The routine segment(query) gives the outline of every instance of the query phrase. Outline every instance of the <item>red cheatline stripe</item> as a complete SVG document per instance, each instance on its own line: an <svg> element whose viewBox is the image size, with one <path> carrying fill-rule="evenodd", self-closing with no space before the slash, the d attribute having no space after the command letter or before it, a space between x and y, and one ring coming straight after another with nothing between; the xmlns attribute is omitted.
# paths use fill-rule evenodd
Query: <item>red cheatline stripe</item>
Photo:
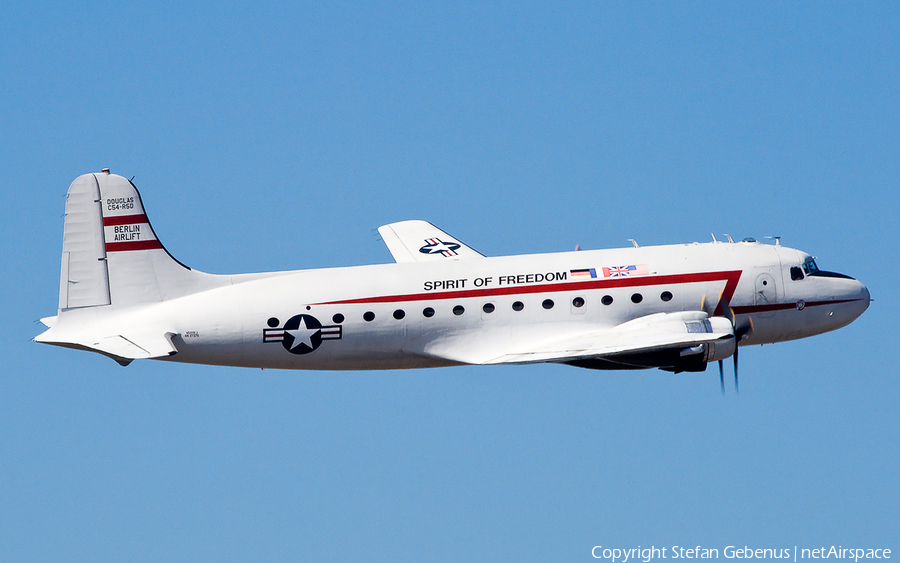
<svg viewBox="0 0 900 563"><path fill-rule="evenodd" d="M146 240L142 241L115 242L106 243L106 252L143 250L154 249L162 249L163 247L158 240Z"/></svg>
<svg viewBox="0 0 900 563"><path fill-rule="evenodd" d="M104 226L112 226L130 224L150 223L149 222L145 214L138 214L134 215L129 215L105 217L103 219Z"/></svg>
<svg viewBox="0 0 900 563"><path fill-rule="evenodd" d="M738 306L733 308L734 314L748 314L772 311L792 309L798 308L795 301L790 303L782 303L766 305L744 306ZM846 299L842 300L805 302L805 307L812 307L826 305L831 305L859 301L861 299Z"/></svg>
<svg viewBox="0 0 900 563"><path fill-rule="evenodd" d="M319 304L355 304L452 299L506 295L560 292L613 288L634 287L669 284L700 283L704 282L725 281L726 285L714 315L722 315L724 304L729 303L734 294L742 271L729 271L655 276L642 276L598 279L581 282L568 282L523 286L513 286L497 288L380 296L325 302Z"/></svg>

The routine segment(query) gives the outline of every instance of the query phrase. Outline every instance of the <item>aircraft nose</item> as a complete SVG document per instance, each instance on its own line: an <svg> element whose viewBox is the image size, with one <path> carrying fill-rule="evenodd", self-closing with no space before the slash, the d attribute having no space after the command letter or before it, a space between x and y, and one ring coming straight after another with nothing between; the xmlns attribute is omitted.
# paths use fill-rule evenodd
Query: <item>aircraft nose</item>
<svg viewBox="0 0 900 563"><path fill-rule="evenodd" d="M831 305L826 309L828 318L829 331L848 325L860 316L869 306L871 299L868 289L863 283L849 276L830 272L821 272L815 276L823 282L821 295L827 295Z"/></svg>
<svg viewBox="0 0 900 563"><path fill-rule="evenodd" d="M860 282L856 282L859 283L858 293L858 297L861 307L859 314L862 314L868 307L871 301L870 293L866 286Z"/></svg>
<svg viewBox="0 0 900 563"><path fill-rule="evenodd" d="M852 279L845 293L846 307L848 315L847 323L851 322L860 316L869 306L871 301L871 297L867 287L862 283L857 280Z"/></svg>

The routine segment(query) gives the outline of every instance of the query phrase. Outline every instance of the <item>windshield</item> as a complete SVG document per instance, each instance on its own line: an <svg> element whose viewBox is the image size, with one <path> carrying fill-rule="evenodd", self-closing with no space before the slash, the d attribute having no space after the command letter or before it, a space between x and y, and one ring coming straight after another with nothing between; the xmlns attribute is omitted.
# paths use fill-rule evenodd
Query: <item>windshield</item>
<svg viewBox="0 0 900 563"><path fill-rule="evenodd" d="M816 264L814 259L811 258L803 264L803 268L804 272L808 275L812 275L816 274L819 270Z"/></svg>
<svg viewBox="0 0 900 563"><path fill-rule="evenodd" d="M802 268L805 273L810 276L813 276L829 278L835 278L854 279L849 276L834 272L820 270L813 258L808 258L803 264ZM792 273L792 279L794 279Z"/></svg>

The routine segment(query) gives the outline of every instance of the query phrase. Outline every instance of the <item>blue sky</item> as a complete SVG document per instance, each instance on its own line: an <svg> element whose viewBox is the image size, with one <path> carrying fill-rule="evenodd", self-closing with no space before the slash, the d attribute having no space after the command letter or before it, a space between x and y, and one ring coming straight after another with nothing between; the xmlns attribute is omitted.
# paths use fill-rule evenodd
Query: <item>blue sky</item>
<svg viewBox="0 0 900 563"><path fill-rule="evenodd" d="M900 105L900 9L896 3L812 2L784 3L655 2L489 3L234 3L9 2L0 7L0 124L5 181L0 238L8 266L2 279L4 364L0 377L0 561L590 561L592 546L821 547L899 548L900 392L895 361ZM817 256L820 267L857 276L876 299L862 318L840 331L801 341L741 350L741 393L720 396L717 373L597 372L553 365L350 373L262 371L138 361L125 369L102 356L34 344L38 319L56 312L64 193L75 176L107 167L135 180L159 238L179 260L199 270L221 273L354 265L391 261L375 230L381 224L415 217L431 221L488 255L595 248L704 241L715 235L774 237Z"/></svg>

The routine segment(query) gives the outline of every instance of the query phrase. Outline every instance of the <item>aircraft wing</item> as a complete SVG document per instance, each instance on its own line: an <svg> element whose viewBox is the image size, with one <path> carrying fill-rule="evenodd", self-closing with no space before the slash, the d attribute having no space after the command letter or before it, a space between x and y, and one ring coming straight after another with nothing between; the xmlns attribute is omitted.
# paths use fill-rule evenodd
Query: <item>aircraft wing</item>
<svg viewBox="0 0 900 563"><path fill-rule="evenodd" d="M470 258L483 258L484 256L430 223L420 220L409 220L390 224L379 227L378 231L394 258L396 262L433 261Z"/></svg>
<svg viewBox="0 0 900 563"><path fill-rule="evenodd" d="M477 364L514 364L544 362L570 362L602 360L620 364L624 367L641 366L641 358L649 354L666 354L678 358L706 352L701 344L734 341L732 322L722 317L710 317L702 310L673 313L656 313L615 326L586 331L579 329L558 331L559 336L550 339L529 335L506 334L494 340L483 334L471 342L464 342L466 334L432 342L422 351L426 354L462 363Z"/></svg>

